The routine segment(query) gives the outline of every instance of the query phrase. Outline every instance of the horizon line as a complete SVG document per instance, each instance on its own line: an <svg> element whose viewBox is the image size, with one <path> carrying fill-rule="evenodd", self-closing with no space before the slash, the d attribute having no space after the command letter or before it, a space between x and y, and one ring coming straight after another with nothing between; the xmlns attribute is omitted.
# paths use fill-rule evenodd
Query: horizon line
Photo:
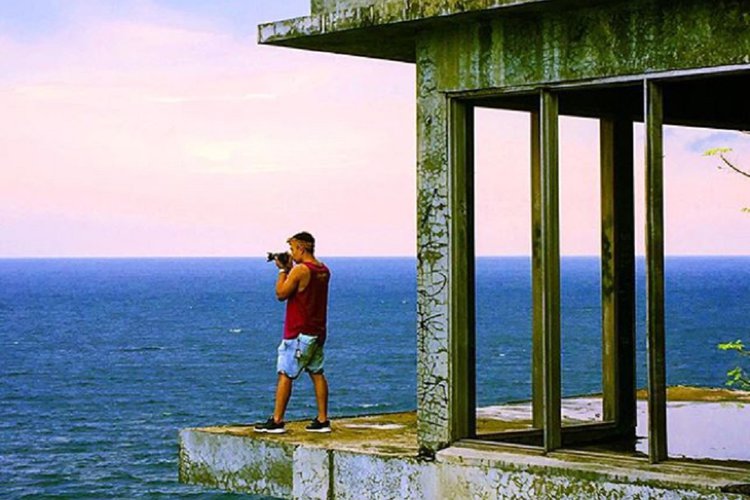
<svg viewBox="0 0 750 500"><path fill-rule="evenodd" d="M169 259L173 260L182 259L266 259L266 256L240 255L98 255L46 256L0 256L0 260L114 260L137 259ZM358 255L331 254L318 256L322 258L406 258L417 259L417 254ZM746 254L731 253L721 254L681 254L665 254L663 257L750 257L750 253ZM477 254L474 258L531 258L531 254ZM601 254L560 254L561 257L601 258ZM635 254L635 258L644 258L646 254Z"/></svg>

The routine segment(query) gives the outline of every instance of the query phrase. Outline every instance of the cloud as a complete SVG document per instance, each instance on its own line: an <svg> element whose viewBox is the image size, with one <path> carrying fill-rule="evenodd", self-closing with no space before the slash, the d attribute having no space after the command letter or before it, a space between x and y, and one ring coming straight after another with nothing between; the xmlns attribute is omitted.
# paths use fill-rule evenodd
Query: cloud
<svg viewBox="0 0 750 500"><path fill-rule="evenodd" d="M249 93L241 95L213 96L159 96L146 99L151 102L166 104L182 104L189 103L212 102L241 102L259 100L272 100L277 98L276 94L268 93Z"/></svg>
<svg viewBox="0 0 750 500"><path fill-rule="evenodd" d="M685 146L688 151L698 154L703 154L706 150L717 147L730 147L743 141L743 135L739 132L715 132L703 130L701 135L695 138L689 139Z"/></svg>

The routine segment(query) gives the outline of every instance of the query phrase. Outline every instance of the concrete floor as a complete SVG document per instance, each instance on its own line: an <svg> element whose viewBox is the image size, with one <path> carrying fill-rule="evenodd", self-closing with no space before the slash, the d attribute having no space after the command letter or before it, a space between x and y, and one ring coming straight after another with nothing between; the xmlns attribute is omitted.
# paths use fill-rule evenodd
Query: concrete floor
<svg viewBox="0 0 750 500"><path fill-rule="evenodd" d="M718 460L750 460L750 392L695 388L674 387L669 389L667 413L668 417L668 439L670 456L700 459L708 458ZM332 426L334 431L329 434L308 433L304 428L308 422L288 422L286 434L269 434L255 433L251 425L235 425L211 427L201 429L209 432L252 437L256 439L360 452L370 452L388 456L414 456L418 452L415 412L398 413L333 419ZM531 408L529 402L484 407L477 410L477 430L479 435L517 429L531 428ZM602 410L601 398L594 396L563 399L562 410L564 424L600 421ZM647 402L640 398L638 402L638 441L635 452L647 453Z"/></svg>

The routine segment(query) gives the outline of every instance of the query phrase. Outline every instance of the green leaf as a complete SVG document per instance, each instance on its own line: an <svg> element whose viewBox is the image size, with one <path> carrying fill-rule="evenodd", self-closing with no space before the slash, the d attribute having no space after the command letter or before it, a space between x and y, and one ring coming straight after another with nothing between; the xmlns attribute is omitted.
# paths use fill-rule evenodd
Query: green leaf
<svg viewBox="0 0 750 500"><path fill-rule="evenodd" d="M712 148L707 150L702 154L705 156L713 156L720 155L724 153L732 152L732 148L722 147L715 147L717 148Z"/></svg>
<svg viewBox="0 0 750 500"><path fill-rule="evenodd" d="M717 345L718 349L725 351L732 350L738 351L740 352L744 351L744 345L741 339L737 339L737 340L725 343L721 343Z"/></svg>

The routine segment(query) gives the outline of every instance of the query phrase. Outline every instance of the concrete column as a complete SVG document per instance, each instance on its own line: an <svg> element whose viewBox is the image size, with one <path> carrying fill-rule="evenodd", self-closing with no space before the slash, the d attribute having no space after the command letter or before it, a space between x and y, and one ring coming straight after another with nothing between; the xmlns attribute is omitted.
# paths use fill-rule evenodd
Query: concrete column
<svg viewBox="0 0 750 500"><path fill-rule="evenodd" d="M418 439L422 453L431 454L456 440L474 434L474 363L473 240L472 129L471 108L448 98L440 89L445 87L446 80L457 77L452 66L443 62L455 60L444 54L447 47L434 40L424 40L418 47L417 65L418 147L417 179L418 183L417 356L417 383Z"/></svg>

